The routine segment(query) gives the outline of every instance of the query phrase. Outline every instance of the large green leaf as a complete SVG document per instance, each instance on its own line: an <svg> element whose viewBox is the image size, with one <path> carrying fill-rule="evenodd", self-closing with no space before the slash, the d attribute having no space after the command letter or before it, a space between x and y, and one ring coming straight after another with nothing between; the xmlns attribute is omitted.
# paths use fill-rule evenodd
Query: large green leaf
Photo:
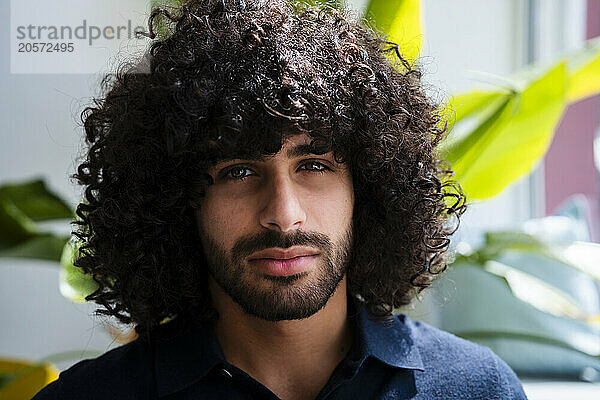
<svg viewBox="0 0 600 400"><path fill-rule="evenodd" d="M499 257L502 252L509 250L518 250L536 253L548 258L565 264L582 272L600 282L600 244L597 243L576 241L572 242L548 243L534 236L522 232L512 231L500 231L496 232L487 232L485 246L473 257L482 262Z"/></svg>
<svg viewBox="0 0 600 400"><path fill-rule="evenodd" d="M453 164L457 178L471 199L484 199L494 196L515 180L531 171L545 153L552 139L554 131L566 104L600 93L600 37L587 42L585 48L570 55L558 63L540 78L543 65L531 65L513 77L512 82L521 81L520 85L514 84L512 88L489 91L475 91L455 96L448 107L455 112L455 118L450 120L450 133L442 148L442 156Z"/></svg>
<svg viewBox="0 0 600 400"><path fill-rule="evenodd" d="M400 53L402 57L411 63L418 58L421 46L422 38L422 26L421 7L420 0L398 0L394 1L386 0L370 0L366 8L365 16L374 20L376 27L382 31L388 36L390 40L398 44Z"/></svg>
<svg viewBox="0 0 600 400"><path fill-rule="evenodd" d="M42 180L37 179L18 184L7 184L0 187L0 257L25 257L59 261L61 251L66 239L50 233L40 231L35 221L55 219L67 219L72 217L72 211L67 203L50 191Z"/></svg>
<svg viewBox="0 0 600 400"><path fill-rule="evenodd" d="M37 232L36 224L22 211L11 200L1 197L0 198L0 249L5 249L12 246L29 239L35 236Z"/></svg>
<svg viewBox="0 0 600 400"><path fill-rule="evenodd" d="M528 301L524 301L515 295L507 280L485 269L481 264L456 262L444 278L436 280L436 294L443 303L443 311L440 315L440 327L458 335L469 335L475 332L492 334L503 337L514 335L521 337L534 337L538 341L555 344L593 356L600 356L600 343L598 339L598 328L592 324L577 319L560 317L541 310Z"/></svg>
<svg viewBox="0 0 600 400"><path fill-rule="evenodd" d="M0 198L11 202L18 207L20 211L33 221L37 221L63 218L67 219L71 218L73 212L71 206L54 193L48 189L44 181L40 179L36 179L27 182L14 184L7 184L0 186Z"/></svg>
<svg viewBox="0 0 600 400"><path fill-rule="evenodd" d="M600 38L596 38L587 42L585 48L569 56L569 72L567 98L569 102L574 102L590 96L600 93Z"/></svg>
<svg viewBox="0 0 600 400"><path fill-rule="evenodd" d="M60 260L63 248L68 238L54 235L55 234L45 233L27 239L15 245L0 249L0 257L8 257L27 258L54 261Z"/></svg>
<svg viewBox="0 0 600 400"><path fill-rule="evenodd" d="M515 96L514 92L489 92L476 91L453 98L452 106L455 111L455 118L452 124L447 128L451 130L451 135L444 141L441 152L443 158L452 163L456 163L464 157L469 157L469 153L482 137L493 128L497 129L507 124L512 114L512 101ZM470 152L471 157L477 157L477 152Z"/></svg>
<svg viewBox="0 0 600 400"><path fill-rule="evenodd" d="M552 236L552 229L547 219L556 217L547 217L543 219L529 221L528 228L532 229L536 226L543 226L551 230L530 234L519 231L509 231L487 232L485 236L485 244L475 252L456 258L457 265L478 265L484 270L504 279L515 297L544 312L560 317L576 319L593 327L599 328L600 316L598 309L598 294L594 279L600 279L598 264L600 257L600 245L595 243L566 241L562 239L558 242L547 238Z"/></svg>
<svg viewBox="0 0 600 400"><path fill-rule="evenodd" d="M537 277L512 266L496 261L490 260L484 264L483 268L488 272L500 277L506 281L513 295L520 300L533 306L541 311L560 317L564 317L579 320L583 322L589 322L590 317L574 298L565 292Z"/></svg>
<svg viewBox="0 0 600 400"><path fill-rule="evenodd" d="M563 112L565 105L566 79L566 62L560 62L541 77L533 82L518 94L496 97L493 102L494 106L486 106L485 110L490 110L487 118L481 118L481 123L475 126L471 133L465 133L455 140L450 133L446 156L448 160L455 160L453 166L456 178L461 184L470 199L485 199L497 194L513 181L531 171L535 164L546 152L550 144L556 126Z"/></svg>
<svg viewBox="0 0 600 400"><path fill-rule="evenodd" d="M574 267L587 274L600 282L600 244L589 242L574 242L570 243L558 244L550 248L550 254Z"/></svg>
<svg viewBox="0 0 600 400"><path fill-rule="evenodd" d="M474 90L470 92L454 96L449 104L446 105L445 114L451 114L448 123L448 129L450 130L464 119L468 117L473 117L483 112L500 97L504 97L510 93L505 90L495 91ZM455 137L457 133L453 132L453 137Z"/></svg>

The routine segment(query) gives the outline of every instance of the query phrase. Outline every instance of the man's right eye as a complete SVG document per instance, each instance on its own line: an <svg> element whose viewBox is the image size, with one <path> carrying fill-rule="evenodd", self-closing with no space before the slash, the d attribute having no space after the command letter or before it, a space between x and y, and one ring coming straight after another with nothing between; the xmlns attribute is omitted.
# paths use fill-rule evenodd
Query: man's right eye
<svg viewBox="0 0 600 400"><path fill-rule="evenodd" d="M229 168L224 171L223 176L227 179L240 181L254 174L252 170L245 166L234 166Z"/></svg>

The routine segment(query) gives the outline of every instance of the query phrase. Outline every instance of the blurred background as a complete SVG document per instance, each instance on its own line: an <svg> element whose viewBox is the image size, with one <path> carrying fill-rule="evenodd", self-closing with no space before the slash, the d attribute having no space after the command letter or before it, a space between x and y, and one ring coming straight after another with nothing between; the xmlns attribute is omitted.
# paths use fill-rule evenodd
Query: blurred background
<svg viewBox="0 0 600 400"><path fill-rule="evenodd" d="M519 374L530 398L600 398L600 185L600 101L600 45L592 39L600 35L600 0L425 0L382 1L352 0L345 4L368 16L375 27L404 42L409 60L418 57L429 95L448 107L451 132L442 155L453 164L471 202L453 242L454 262L449 273L437 281L435 287L402 312L492 348ZM166 3L147 0L123 1L61 1L44 6L41 1L0 1L0 23L8 34L0 35L0 97L0 390L23 376L15 372L25 363L48 361L38 379L48 380L80 359L94 357L129 340L128 329L92 315L95 305L77 302L90 286L69 268L69 253L62 250L71 229L67 219L81 197L81 190L68 178L74 172L83 147L79 114L99 92L100 80L119 58L139 51L148 41L125 36L120 40L76 41L76 51L44 58L16 53L18 26L59 24L118 25L144 25L152 5Z"/></svg>

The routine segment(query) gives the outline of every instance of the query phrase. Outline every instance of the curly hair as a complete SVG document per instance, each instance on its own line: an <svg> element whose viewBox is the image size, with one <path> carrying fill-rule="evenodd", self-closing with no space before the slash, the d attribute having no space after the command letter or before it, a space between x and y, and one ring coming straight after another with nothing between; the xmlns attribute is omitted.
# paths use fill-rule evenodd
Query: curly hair
<svg viewBox="0 0 600 400"><path fill-rule="evenodd" d="M134 323L139 336L147 335L166 318L184 314L199 322L217 318L208 296L206 263L195 224L194 211L211 180L205 171L227 156L276 154L287 136L303 132L310 135L316 155L332 151L337 161L347 163L354 183L355 203L353 222L355 239L348 271L348 292L366 303L374 315L385 316L409 301L446 268L449 240L465 207L465 197L459 185L451 180L452 172L436 153L447 127L439 107L424 94L420 71L401 57L397 46L343 9L296 5L281 1L231 0L193 0L171 12L161 8L152 11L147 36L153 39L143 57L120 64L115 73L107 75L102 82L103 98L81 112L86 138L87 152L73 177L85 188L85 200L77 206L74 234L80 245L74 265L93 277L99 288L85 298L104 307L95 313L115 316L121 323ZM162 39L155 39L154 30L158 20L171 21L172 31Z"/></svg>

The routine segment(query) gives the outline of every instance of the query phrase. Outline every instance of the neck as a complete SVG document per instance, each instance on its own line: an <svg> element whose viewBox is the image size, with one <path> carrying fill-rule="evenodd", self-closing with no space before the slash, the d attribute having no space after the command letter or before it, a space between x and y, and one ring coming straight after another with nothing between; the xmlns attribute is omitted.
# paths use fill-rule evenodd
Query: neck
<svg viewBox="0 0 600 400"><path fill-rule="evenodd" d="M241 308L211 280L209 284L220 317L215 324L215 332L228 362L243 370L283 399L295 399L314 398L325 384L338 363L344 358L350 347L352 340L352 331L347 319L347 306L346 279L344 278L325 306L318 312L306 319L271 322L245 314Z"/></svg>

